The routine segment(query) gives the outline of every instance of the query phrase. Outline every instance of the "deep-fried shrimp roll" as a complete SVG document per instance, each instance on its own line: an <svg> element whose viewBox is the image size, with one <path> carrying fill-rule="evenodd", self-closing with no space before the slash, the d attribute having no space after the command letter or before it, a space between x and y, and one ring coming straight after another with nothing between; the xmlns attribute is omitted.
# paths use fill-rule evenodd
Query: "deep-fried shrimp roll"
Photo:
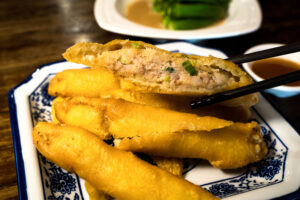
<svg viewBox="0 0 300 200"><path fill-rule="evenodd" d="M121 138L126 137L141 136L154 133L163 132L203 131L201 130L209 131L213 129L219 129L233 124L233 122L209 116L201 117L194 114L184 113L161 108L157 108L128 102L123 100L109 99L93 99L81 97L77 97L73 98L66 98L61 101L54 102L53 106L57 120L62 123L79 126L97 134L106 136L104 132L112 134L114 138Z"/></svg>
<svg viewBox="0 0 300 200"><path fill-rule="evenodd" d="M180 177L182 176L183 168L183 160L181 159L175 158L155 157L155 156L151 158L156 166L170 173ZM85 187L89 195L90 199L91 200L111 200L112 198L102 192L103 191L98 190L88 182L85 182Z"/></svg>
<svg viewBox="0 0 300 200"><path fill-rule="evenodd" d="M171 174L138 158L132 153L119 150L103 142L100 138L85 130L77 127L40 122L33 130L33 144L37 147L38 151L48 159L70 172L74 172L87 181L97 189L111 196L124 200L177 200L187 199L191 200L214 199L218 199L207 191L181 178Z"/></svg>
<svg viewBox="0 0 300 200"><path fill-rule="evenodd" d="M267 153L267 148L259 128L256 122L246 123L248 124L237 123L225 128L213 130L209 132L205 131L177 133L155 133L150 135L120 139L116 139L114 143L116 148L136 152L142 152L150 155L185 158L200 158L208 160L215 168L230 169L242 167L250 163L256 162L262 159Z"/></svg>

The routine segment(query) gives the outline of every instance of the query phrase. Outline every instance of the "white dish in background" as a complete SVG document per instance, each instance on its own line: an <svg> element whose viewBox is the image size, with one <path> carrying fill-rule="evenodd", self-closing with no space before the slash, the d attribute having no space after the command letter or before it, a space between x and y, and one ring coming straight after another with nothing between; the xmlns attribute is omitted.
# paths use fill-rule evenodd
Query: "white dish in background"
<svg viewBox="0 0 300 200"><path fill-rule="evenodd" d="M283 98L290 97L296 95L300 93L300 86L292 86L294 87L288 86L280 86L265 90L265 91L275 95L275 96ZM278 47L283 45L284 44L272 43L267 43L265 44L260 44L253 47L252 47L245 52L245 54L247 54L255 52L273 48ZM243 67L246 72L257 82L264 80L264 79L254 73L251 67L253 63L254 62L248 62L250 63L243 63ZM298 53L293 53L280 56L275 57L277 58L281 58L292 61L296 63L300 64L300 52L296 52Z"/></svg>
<svg viewBox="0 0 300 200"><path fill-rule="evenodd" d="M262 13L259 4L257 0L232 0L230 5L228 17L219 25L199 29L178 31L159 29L144 26L127 20L124 16L124 12L126 5L132 0L96 0L94 6L94 12L95 18L99 26L108 31L126 35L160 39L172 39L195 40L229 37L232 36L236 36L252 32L256 30L260 27L262 20Z"/></svg>
<svg viewBox="0 0 300 200"><path fill-rule="evenodd" d="M202 161L198 161L192 165L185 169L184 177L188 180L208 190L218 196L230 200L246 200L253 199L258 200L269 199L285 195L297 190L300 185L300 156L300 137L297 133L285 120L261 95L260 102L252 109L253 113L252 120L256 120L262 126L262 132L269 149L269 155L259 162L237 170L223 170L215 169L206 162ZM49 82L57 72L67 69L74 68L82 68L86 66L64 62L51 63L40 67L29 77L19 85L9 91L9 106L16 162L19 194L20 199L38 200L45 199L70 199L74 200L89 199L84 185L84 181L77 176L62 169L46 159L38 153L32 142L32 128L39 121L51 121L51 114L50 116L52 97L48 95L47 90ZM227 56L220 51L199 47L186 43L181 42L158 45L158 47L171 51L178 51L190 54L211 55L224 58ZM296 195L300 195L299 190Z"/></svg>

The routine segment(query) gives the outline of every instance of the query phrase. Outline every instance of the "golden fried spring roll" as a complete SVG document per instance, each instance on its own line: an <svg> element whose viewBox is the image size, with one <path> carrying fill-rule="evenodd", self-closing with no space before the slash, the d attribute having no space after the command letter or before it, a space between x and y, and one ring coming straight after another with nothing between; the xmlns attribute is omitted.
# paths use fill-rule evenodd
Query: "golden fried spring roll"
<svg viewBox="0 0 300 200"><path fill-rule="evenodd" d="M33 144L37 147L38 151L48 159L70 172L74 172L94 186L96 189L100 190L109 195L124 200L138 200L142 199L147 200L177 200L187 199L191 200L196 199L218 199L205 190L183 179L173 175L136 157L133 153L118 150L113 147L108 145L95 135L81 128L64 125L57 125L44 122L39 122L33 131Z"/></svg>
<svg viewBox="0 0 300 200"><path fill-rule="evenodd" d="M71 62L80 63L95 68L106 68L116 73L119 77L136 85L140 91L147 93L157 93L183 95L210 95L215 93L232 89L247 85L252 83L251 78L245 72L232 62L210 56L206 57L179 53L172 53L168 51L160 49L152 45L140 41L118 40L114 40L106 44L88 43L78 43L68 49L63 55L65 59Z"/></svg>
<svg viewBox="0 0 300 200"><path fill-rule="evenodd" d="M180 177L182 176L183 168L183 161L182 159L174 158L156 157L152 157L153 161L156 166L172 174ZM89 199L92 200L110 200L111 198L107 195L102 192L103 191L98 190L93 186L89 183L85 181L85 187L89 195Z"/></svg>
<svg viewBox="0 0 300 200"><path fill-rule="evenodd" d="M200 117L196 115L187 113L183 113L170 110L132 103L121 100L109 99L92 99L80 97L74 98L67 98L62 101L54 102L53 106L54 106L56 117L60 122L85 128L92 132L97 131L97 136L99 131L99 130L108 132L112 134L114 138L119 138L137 136L161 132L170 132L197 131L203 130L208 131L215 129L219 129L233 124L233 122L208 116L204 117Z"/></svg>
<svg viewBox="0 0 300 200"><path fill-rule="evenodd" d="M119 88L119 81L115 79L115 78L112 72L106 70L78 69L72 69L68 70L65 70L56 74L54 78L51 81L49 85L48 91L50 95L56 96L60 95L61 96L71 96L75 93L79 96L95 95L99 95L99 93L105 95L111 91Z"/></svg>
<svg viewBox="0 0 300 200"><path fill-rule="evenodd" d="M170 157L187 158L200 158L208 160L215 168L232 169L242 167L250 163L256 162L262 159L267 153L267 148L256 122L246 124L236 123L231 126L220 129L213 130L209 132L205 131L177 133L166 133L162 134L160 133L144 136L120 139L116 139L114 143L116 148L129 151L138 152L142 152L151 155Z"/></svg>

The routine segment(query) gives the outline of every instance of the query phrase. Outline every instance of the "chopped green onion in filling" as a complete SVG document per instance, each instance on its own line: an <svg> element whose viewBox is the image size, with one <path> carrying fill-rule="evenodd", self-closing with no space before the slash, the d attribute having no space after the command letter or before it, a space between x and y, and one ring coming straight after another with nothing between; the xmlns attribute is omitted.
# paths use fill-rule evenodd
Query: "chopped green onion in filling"
<svg viewBox="0 0 300 200"><path fill-rule="evenodd" d="M121 57L116 60L122 63L121 64L125 65L130 64L130 61L123 57Z"/></svg>
<svg viewBox="0 0 300 200"><path fill-rule="evenodd" d="M139 48L140 44L136 42L133 42L132 44L134 48Z"/></svg>
<svg viewBox="0 0 300 200"><path fill-rule="evenodd" d="M168 67L164 70L170 73L173 73L174 72L174 68L170 67Z"/></svg>
<svg viewBox="0 0 300 200"><path fill-rule="evenodd" d="M164 80L164 81L169 82L170 82L170 76L169 75L165 77Z"/></svg>
<svg viewBox="0 0 300 200"><path fill-rule="evenodd" d="M183 62L182 65L187 72L192 76L196 76L198 73L198 72L194 67L188 59L187 61Z"/></svg>

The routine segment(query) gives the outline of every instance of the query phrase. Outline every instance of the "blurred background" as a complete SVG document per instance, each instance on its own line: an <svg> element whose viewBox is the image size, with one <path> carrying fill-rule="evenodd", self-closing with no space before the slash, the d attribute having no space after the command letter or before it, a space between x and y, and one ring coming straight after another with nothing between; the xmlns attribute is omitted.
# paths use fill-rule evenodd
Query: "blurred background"
<svg viewBox="0 0 300 200"><path fill-rule="evenodd" d="M16 169L15 165L11 130L10 127L7 97L8 91L24 80L39 66L50 62L58 61L63 59L61 55L65 50L76 42L85 41L105 43L114 39L125 39L142 40L154 44L175 41L173 40L161 40L121 35L106 31L100 28L96 22L93 11L94 0L25 0L21 1L17 0L11 0L7 1L0 1L0 100L1 104L0 115L0 199L18 199ZM239 36L217 39L210 39L202 41L194 41L195 44L220 50L227 54L229 57L242 54L252 46L263 43L280 43L287 44L299 41L300 35L300 0L260 0L259 3L262 9L263 17L261 26L257 31L247 34ZM295 129L300 133L300 95L284 99L278 98L270 94L264 94L279 112L283 114Z"/></svg>

